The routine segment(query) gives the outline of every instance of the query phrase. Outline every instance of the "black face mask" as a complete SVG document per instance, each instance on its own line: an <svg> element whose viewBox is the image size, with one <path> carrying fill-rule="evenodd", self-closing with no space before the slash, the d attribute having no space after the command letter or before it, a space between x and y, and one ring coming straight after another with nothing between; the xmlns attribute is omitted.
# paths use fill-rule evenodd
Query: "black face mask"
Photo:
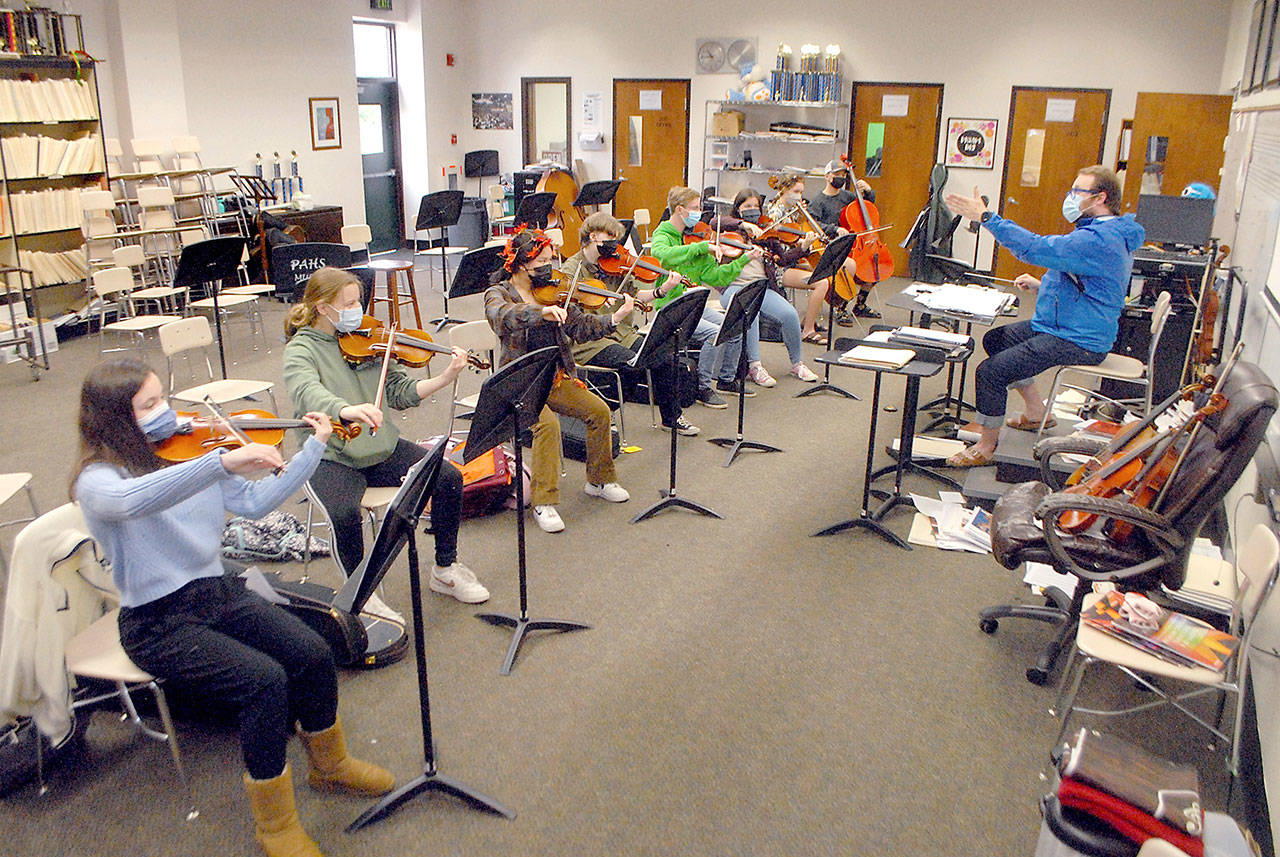
<svg viewBox="0 0 1280 857"><path fill-rule="evenodd" d="M552 264L548 263L528 270L529 275L533 284L537 286L546 285L550 284L553 280L553 269Z"/></svg>
<svg viewBox="0 0 1280 857"><path fill-rule="evenodd" d="M598 255L602 258L610 258L615 257L618 253L618 247L619 241L612 239L603 241L598 245Z"/></svg>
<svg viewBox="0 0 1280 857"><path fill-rule="evenodd" d="M761 211L757 208L744 208L739 211L740 218L745 221L753 223L757 223L760 217Z"/></svg>
<svg viewBox="0 0 1280 857"><path fill-rule="evenodd" d="M845 188L849 180L845 177L841 176L834 176L830 181L831 186L838 190Z"/></svg>

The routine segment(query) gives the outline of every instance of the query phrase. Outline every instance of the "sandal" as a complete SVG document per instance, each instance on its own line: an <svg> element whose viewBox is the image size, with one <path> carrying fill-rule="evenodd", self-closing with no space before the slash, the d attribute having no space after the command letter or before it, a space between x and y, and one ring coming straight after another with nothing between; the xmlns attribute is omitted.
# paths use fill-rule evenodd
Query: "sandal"
<svg viewBox="0 0 1280 857"><path fill-rule="evenodd" d="M1023 431L1038 431L1040 428L1040 420L1029 420L1024 413L1017 417L1006 420L1006 425L1011 428ZM1051 414L1043 426L1047 429L1057 426L1056 420Z"/></svg>
<svg viewBox="0 0 1280 857"><path fill-rule="evenodd" d="M958 468L966 468L987 466L992 463L993 457L977 451L975 447L969 447L947 458L945 462L947 466Z"/></svg>
<svg viewBox="0 0 1280 857"><path fill-rule="evenodd" d="M826 336L821 333L815 331L802 336L802 342L824 346L828 344Z"/></svg>

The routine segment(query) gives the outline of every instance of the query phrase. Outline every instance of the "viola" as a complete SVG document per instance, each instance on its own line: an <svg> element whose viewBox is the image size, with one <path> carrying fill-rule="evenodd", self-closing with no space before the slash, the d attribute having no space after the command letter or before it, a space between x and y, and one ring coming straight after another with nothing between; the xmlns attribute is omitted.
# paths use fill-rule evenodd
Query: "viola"
<svg viewBox="0 0 1280 857"><path fill-rule="evenodd" d="M162 459L172 462L181 462L195 459L215 449L240 447L242 441L235 435L237 431L254 443L277 446L282 443L286 428L309 428L310 424L300 419L282 419L265 410L248 409L230 414L231 430L222 422L201 418L194 412L178 412L179 428L175 434L156 445L155 452ZM362 430L358 423L344 423L335 419L332 423L334 434L346 441L358 436Z"/></svg>
<svg viewBox="0 0 1280 857"><path fill-rule="evenodd" d="M621 293L607 289L602 281L592 278L579 279L575 286L568 275L557 270L553 272L553 282L546 285L536 285L531 288L532 297L542 306L563 306L570 301L585 310L593 311L601 307L609 300L621 300L626 296ZM635 306L647 312L652 307L636 300Z"/></svg>
<svg viewBox="0 0 1280 857"><path fill-rule="evenodd" d="M1156 432L1150 425L1131 435L1128 442L1095 470L1087 475L1088 465L1083 466L1073 474L1064 493L1102 497L1113 497L1123 492L1130 483L1142 473L1146 464L1144 458L1169 438L1169 432ZM1058 529L1066 533L1077 534L1085 531L1097 520L1098 514L1072 509L1060 513L1056 525Z"/></svg>
<svg viewBox="0 0 1280 857"><path fill-rule="evenodd" d="M625 276L629 274L642 282L653 283L662 277L671 275L674 273L661 267L657 258L650 256L635 256L620 245L615 256L606 257L602 256L597 263L601 270L612 276Z"/></svg>
<svg viewBox="0 0 1280 857"><path fill-rule="evenodd" d="M397 330L393 340L388 329L376 318L365 315L358 329L352 332L338 335L338 343L344 357L348 362L356 365L382 358L391 348L391 357L397 362L412 368L421 368L427 365L435 354L452 355L453 349L434 342L426 331L412 329ZM477 369L488 369L491 364L478 355L468 352L468 364Z"/></svg>
<svg viewBox="0 0 1280 857"><path fill-rule="evenodd" d="M839 219L840 225L851 232L859 233L850 254L856 265L855 277L863 284L872 285L894 274L894 262L888 246L879 239L880 219L878 210L874 204L867 201L863 197L847 155L841 155L841 160L849 171L849 177L856 199L842 210Z"/></svg>

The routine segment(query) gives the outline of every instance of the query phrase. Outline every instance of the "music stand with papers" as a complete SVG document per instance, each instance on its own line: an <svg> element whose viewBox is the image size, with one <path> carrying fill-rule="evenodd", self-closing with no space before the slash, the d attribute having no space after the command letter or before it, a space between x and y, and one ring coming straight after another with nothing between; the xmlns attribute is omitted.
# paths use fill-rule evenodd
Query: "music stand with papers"
<svg viewBox="0 0 1280 857"><path fill-rule="evenodd" d="M745 403L745 380L747 364L746 344L747 330L756 321L770 281L762 279L741 288L733 295L725 312L725 316L715 341L715 346L720 347L733 338L740 337L739 360L734 377L738 386L738 417L736 438L721 437L708 439L710 443L729 448L729 453L724 463L724 467L729 467L744 448L764 452L782 452L780 448L762 442L745 440L743 432Z"/></svg>
<svg viewBox="0 0 1280 857"><path fill-rule="evenodd" d="M667 359L672 367L672 377L678 377L678 361L700 320L708 297L708 291L702 287L680 295L658 311L640 349L629 363L636 369L647 369ZM669 488L660 491L660 500L632 518L631 523L637 523L671 507L685 508L703 515L718 518L724 517L709 508L676 495L677 443L678 431L672 425L669 429L671 435L669 461Z"/></svg>
<svg viewBox="0 0 1280 857"><path fill-rule="evenodd" d="M415 529L437 481L444 458L448 433L409 471L400 489L388 507L372 548L357 572L352 575L335 600L334 607L358 611L372 594L402 549L407 545L414 631L414 645L419 685L420 712L425 762L423 773L390 793L363 813L345 829L350 833L383 820L404 803L424 792L442 792L464 800L472 806L511 819L516 815L497 801L438 772L430 718L429 695L421 599L422 591Z"/></svg>
<svg viewBox="0 0 1280 857"><path fill-rule="evenodd" d="M429 231L433 229L440 229L440 256L442 268L442 292L444 296L444 313L442 317L430 321L436 325L437 332L450 323L461 323L463 319L454 319L449 316L448 301L447 229L457 224L460 219L463 205L464 193L460 190L444 190L425 195L421 199L420 206L415 225L415 232Z"/></svg>
<svg viewBox="0 0 1280 857"><path fill-rule="evenodd" d="M480 389L464 454L464 462L469 462L507 440L514 438L517 512L517 547L520 611L518 616L504 613L477 614L477 618L496 626L512 627L514 632L499 674L509 675L528 631L541 630L571 631L589 629L589 625L568 620L530 619L527 606L527 574L523 480L523 454L519 435L538 421L560 365L559 349L548 347L526 354L509 363L485 380Z"/></svg>
<svg viewBox="0 0 1280 857"><path fill-rule="evenodd" d="M848 257L860 233L851 233L837 238L827 244L822 256L808 280L809 285L825 279L833 278ZM821 382L798 393L795 397L804 397L823 392L832 392L849 399L860 400L858 396L830 382L830 366L825 364L823 378ZM828 311L826 339L828 343L834 342L834 311Z"/></svg>
<svg viewBox="0 0 1280 857"><path fill-rule="evenodd" d="M227 377L225 353L221 323L221 309L219 303L219 295L222 280L236 278L245 247L245 239L241 236L223 236L192 243L182 248L172 286L178 288L208 284L212 299L220 365L223 379Z"/></svg>

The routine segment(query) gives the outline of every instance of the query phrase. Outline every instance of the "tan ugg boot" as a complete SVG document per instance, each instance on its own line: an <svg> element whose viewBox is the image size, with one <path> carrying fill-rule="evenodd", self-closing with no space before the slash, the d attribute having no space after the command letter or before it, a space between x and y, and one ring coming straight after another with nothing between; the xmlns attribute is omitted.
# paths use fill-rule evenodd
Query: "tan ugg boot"
<svg viewBox="0 0 1280 857"><path fill-rule="evenodd" d="M348 755L341 719L337 718L333 726L316 733L299 732L311 766L308 782L313 789L328 791L343 790L366 796L378 796L388 792L394 787L394 777L390 772L376 765L356 759Z"/></svg>
<svg viewBox="0 0 1280 857"><path fill-rule="evenodd" d="M301 826L296 809L290 769L287 763L282 775L266 780L258 780L245 773L244 781L249 797L256 828L255 837L268 857L323 857L318 847Z"/></svg>

